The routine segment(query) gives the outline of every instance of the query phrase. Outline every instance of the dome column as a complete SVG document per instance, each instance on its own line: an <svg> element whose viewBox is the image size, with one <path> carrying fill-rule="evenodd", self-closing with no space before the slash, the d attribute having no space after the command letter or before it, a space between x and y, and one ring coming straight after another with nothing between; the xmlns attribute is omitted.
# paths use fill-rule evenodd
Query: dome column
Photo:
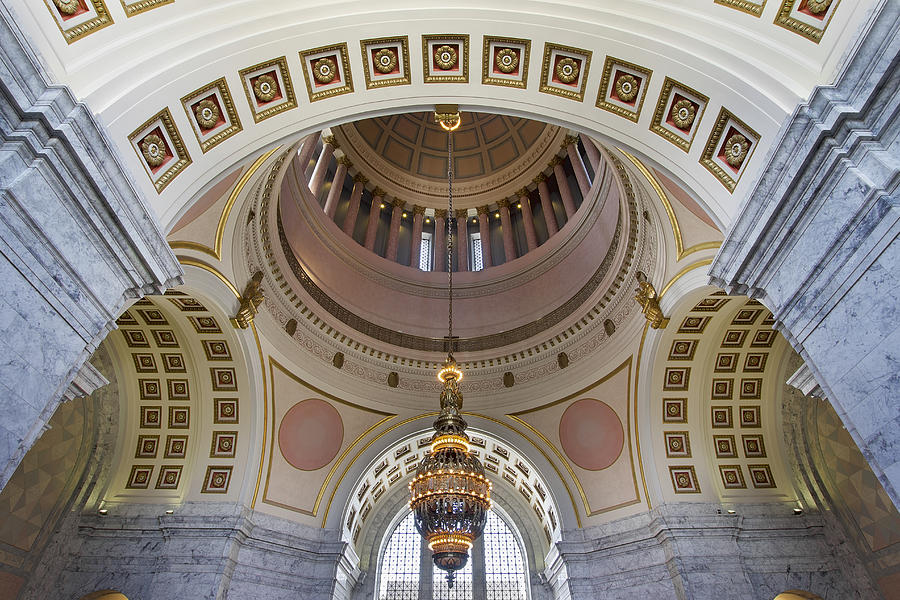
<svg viewBox="0 0 900 600"><path fill-rule="evenodd" d="M365 185L369 179L358 173L354 178L354 183L349 200L349 206L343 224L343 232L352 237L359 211L360 201Z"/></svg>
<svg viewBox="0 0 900 600"><path fill-rule="evenodd" d="M391 201L393 206L392 210L389 234L386 256L389 260L396 261L399 247L399 235L402 219L402 213L405 202L400 199L395 198Z"/></svg>
<svg viewBox="0 0 900 600"><path fill-rule="evenodd" d="M373 196L367 225L365 241L365 246L368 250L373 251L380 217L381 206L385 192L377 187L373 192Z"/></svg>
<svg viewBox="0 0 900 600"><path fill-rule="evenodd" d="M577 147L578 137L569 135L565 139L562 147L566 150L581 192L583 197L586 197L591 187L585 166L579 153Z"/></svg>
<svg viewBox="0 0 900 600"><path fill-rule="evenodd" d="M457 262L458 260L457 271L469 271L468 258L468 245L467 222L468 215L466 209L460 209L455 211L457 235Z"/></svg>
<svg viewBox="0 0 900 600"><path fill-rule="evenodd" d="M598 149L591 139L585 135L581 135L580 137L591 165L595 174L595 178L600 168L601 160L600 154Z"/></svg>
<svg viewBox="0 0 900 600"><path fill-rule="evenodd" d="M309 163L316 148L318 141L321 136L321 132L311 134L305 138L303 144L298 153L298 163L300 166L301 173L305 176ZM306 183L310 183L308 179Z"/></svg>
<svg viewBox="0 0 900 600"><path fill-rule="evenodd" d="M316 198L321 189L330 161L338 145L333 136L327 136L323 138L323 148L318 158L313 172L310 178L309 188L312 195Z"/></svg>
<svg viewBox="0 0 900 600"><path fill-rule="evenodd" d="M338 202L339 202L344 180L347 176L348 168L352 166L352 162L345 156L338 158L338 164L332 184L327 197L324 209L325 213L333 220L335 216Z"/></svg>
<svg viewBox="0 0 900 600"><path fill-rule="evenodd" d="M565 170L562 163L562 159L557 155L551 160L550 165L553 169L559 191L566 214L567 220L570 220L576 211L574 200L572 196Z"/></svg>
<svg viewBox="0 0 900 600"><path fill-rule="evenodd" d="M547 182L547 176L542 173L533 179L538 186L538 188L544 220L547 226L548 233L548 237L551 237L558 232L559 229L552 204L552 200Z"/></svg>
<svg viewBox="0 0 900 600"><path fill-rule="evenodd" d="M517 258L512 229L509 208L509 201L506 199L500 199L498 204L501 222L504 250L506 257L506 262L509 262Z"/></svg>
<svg viewBox="0 0 900 600"><path fill-rule="evenodd" d="M447 209L435 209L434 254L433 271L444 271L446 264L447 250L446 243L446 227Z"/></svg>
<svg viewBox="0 0 900 600"><path fill-rule="evenodd" d="M418 205L413 205L413 224L411 240L410 257L410 266L414 268L418 268L421 260L421 243L425 208Z"/></svg>
<svg viewBox="0 0 900 600"><path fill-rule="evenodd" d="M490 235L490 211L486 205L477 207L477 212L479 223L479 229L481 241L483 265L486 268L493 266Z"/></svg>
<svg viewBox="0 0 900 600"><path fill-rule="evenodd" d="M518 198L521 208L528 250L529 252L537 248L537 241L529 195L527 188L523 188L517 192Z"/></svg>

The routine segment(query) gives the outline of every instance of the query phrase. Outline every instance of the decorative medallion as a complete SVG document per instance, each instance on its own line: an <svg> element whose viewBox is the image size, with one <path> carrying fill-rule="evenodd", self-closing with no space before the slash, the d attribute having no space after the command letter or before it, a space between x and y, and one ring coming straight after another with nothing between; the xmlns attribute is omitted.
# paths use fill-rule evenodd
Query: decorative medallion
<svg viewBox="0 0 900 600"><path fill-rule="evenodd" d="M592 52L587 50L549 43L545 43L543 60L540 91L568 98L579 101L583 100Z"/></svg>
<svg viewBox="0 0 900 600"><path fill-rule="evenodd" d="M133 465L127 482L125 487L128 489L148 489L154 467L153 465Z"/></svg>
<svg viewBox="0 0 900 600"><path fill-rule="evenodd" d="M155 459L157 455L160 436L158 435L140 435L138 437L137 446L135 454L135 459Z"/></svg>
<svg viewBox="0 0 900 600"><path fill-rule="evenodd" d="M246 97L251 109L255 122L259 122L282 112L295 108L297 103L285 55L277 58L240 70L239 75L243 84Z"/></svg>
<svg viewBox="0 0 900 600"><path fill-rule="evenodd" d="M748 465L748 469L750 473L750 478L755 488L762 489L776 487L769 465L765 464L760 464L756 465Z"/></svg>
<svg viewBox="0 0 900 600"><path fill-rule="evenodd" d="M175 0L140 0L134 1L120 0L122 6L125 11L127 17L131 17L161 6L174 3Z"/></svg>
<svg viewBox="0 0 900 600"><path fill-rule="evenodd" d="M162 466L156 484L156 489L165 489L172 490L177 489L183 467L180 465L175 466Z"/></svg>
<svg viewBox="0 0 900 600"><path fill-rule="evenodd" d="M687 398L665 398L663 401L663 423L687 423Z"/></svg>
<svg viewBox="0 0 900 600"><path fill-rule="evenodd" d="M398 85L407 85L411 83L409 61L408 37L403 35L398 37L366 39L360 42L362 54L366 87L368 89Z"/></svg>
<svg viewBox="0 0 900 600"><path fill-rule="evenodd" d="M159 379L138 379L139 387L139 396L141 400L161 400L161 388Z"/></svg>
<svg viewBox="0 0 900 600"><path fill-rule="evenodd" d="M223 494L227 493L229 486L233 468L232 466L208 466L201 491L201 493L214 493Z"/></svg>
<svg viewBox="0 0 900 600"><path fill-rule="evenodd" d="M741 465L719 465L720 473L724 488L729 489L745 489L746 487L745 481L743 475Z"/></svg>
<svg viewBox="0 0 900 600"><path fill-rule="evenodd" d="M150 343L142 330L129 330L121 330L127 345L131 348L150 348Z"/></svg>
<svg viewBox="0 0 900 600"><path fill-rule="evenodd" d="M711 419L713 428L733 428L733 415L731 406L713 406L711 409Z"/></svg>
<svg viewBox="0 0 900 600"><path fill-rule="evenodd" d="M746 378L741 380L740 387L740 399L745 400L757 400L761 398L762 378Z"/></svg>
<svg viewBox="0 0 900 600"><path fill-rule="evenodd" d="M710 321L712 317L687 316L676 333L681 334L702 334L705 328Z"/></svg>
<svg viewBox="0 0 900 600"><path fill-rule="evenodd" d="M673 341L668 358L670 360L693 360L698 344L698 340L688 339L677 339Z"/></svg>
<svg viewBox="0 0 900 600"><path fill-rule="evenodd" d="M237 391L237 383L234 369L222 367L223 368L210 368L213 388L214 391Z"/></svg>
<svg viewBox="0 0 900 600"><path fill-rule="evenodd" d="M738 457L735 439L734 435L714 435L713 440L717 459L718 458L736 458Z"/></svg>
<svg viewBox="0 0 900 600"><path fill-rule="evenodd" d="M742 406L739 408L740 422L741 427L750 428L762 428L761 417L761 406Z"/></svg>
<svg viewBox="0 0 900 600"><path fill-rule="evenodd" d="M181 101L203 152L206 152L228 138L242 130L241 124L225 79L223 77L183 97Z"/></svg>
<svg viewBox="0 0 900 600"><path fill-rule="evenodd" d="M758 435L741 435L745 458L766 458L766 452L763 437L764 436L756 434Z"/></svg>
<svg viewBox="0 0 900 600"><path fill-rule="evenodd" d="M777 336L777 332L770 329L765 329L763 330L758 330L755 334L750 344L750 348L771 348Z"/></svg>
<svg viewBox="0 0 900 600"><path fill-rule="evenodd" d="M140 427L143 428L157 429L161 428L162 418L162 406L140 406Z"/></svg>
<svg viewBox="0 0 900 600"><path fill-rule="evenodd" d="M729 191L733 192L742 174L749 159L759 140L759 135L753 130L723 107L720 112L700 161Z"/></svg>
<svg viewBox="0 0 900 600"><path fill-rule="evenodd" d="M694 466L669 466L669 469L675 493L702 493L696 475Z"/></svg>
<svg viewBox="0 0 900 600"><path fill-rule="evenodd" d="M816 43L820 41L841 0L783 0L774 22L778 25L799 34Z"/></svg>
<svg viewBox="0 0 900 600"><path fill-rule="evenodd" d="M186 406L170 406L168 413L168 427L171 429L188 429L190 426L190 407Z"/></svg>
<svg viewBox="0 0 900 600"><path fill-rule="evenodd" d="M152 181L157 192L161 193L170 182L191 163L191 159L175 126L168 107L152 117L130 134L129 141L137 153L145 171Z"/></svg>
<svg viewBox="0 0 900 600"><path fill-rule="evenodd" d="M711 396L713 400L731 400L733 396L733 382L732 378L718 379L713 378Z"/></svg>
<svg viewBox="0 0 900 600"><path fill-rule="evenodd" d="M235 456L238 432L234 431L213 431L212 444L210 454L210 458L234 458Z"/></svg>
<svg viewBox="0 0 900 600"><path fill-rule="evenodd" d="M740 310L730 322L734 325L753 325L758 317L762 313L762 309L750 309L746 308Z"/></svg>
<svg viewBox="0 0 900 600"><path fill-rule="evenodd" d="M757 353L748 353L745 358L744 365L744 371L750 373L748 372L760 373L764 372L766 363L767 361L768 353L762 352Z"/></svg>
<svg viewBox="0 0 900 600"><path fill-rule="evenodd" d="M425 83L467 83L469 70L469 36L465 34L422 35L424 80Z"/></svg>
<svg viewBox="0 0 900 600"><path fill-rule="evenodd" d="M685 85L666 77L656 107L650 129L662 137L685 151L689 151L705 108L708 102L708 97Z"/></svg>
<svg viewBox="0 0 900 600"><path fill-rule="evenodd" d="M69 44L114 23L103 0L44 0L66 41Z"/></svg>
<svg viewBox="0 0 900 600"><path fill-rule="evenodd" d="M714 0L714 3L730 7L757 17L761 16L766 0L761 0L757 2L749 0Z"/></svg>
<svg viewBox="0 0 900 600"><path fill-rule="evenodd" d="M665 371L663 387L664 390L688 390L691 367L668 367Z"/></svg>
<svg viewBox="0 0 900 600"><path fill-rule="evenodd" d="M154 329L152 332L153 339L157 347L162 348L175 348L179 347L179 344L173 330L158 330Z"/></svg>
<svg viewBox="0 0 900 600"><path fill-rule="evenodd" d="M352 92L353 87L347 47L346 42L302 51L299 55L310 102Z"/></svg>
<svg viewBox="0 0 900 600"><path fill-rule="evenodd" d="M222 332L216 321L213 317L208 316L194 317L188 317L188 318L197 333L202 334L221 334Z"/></svg>
<svg viewBox="0 0 900 600"><path fill-rule="evenodd" d="M740 329L738 330L727 330L723 339L721 346L724 348L738 348L742 347L748 334L747 330Z"/></svg>
<svg viewBox="0 0 900 600"><path fill-rule="evenodd" d="M239 424L238 403L238 399L220 398L214 398L214 424Z"/></svg>
<svg viewBox="0 0 900 600"><path fill-rule="evenodd" d="M164 458L169 459L184 459L186 456L186 451L188 440L188 436L184 435L167 435Z"/></svg>
<svg viewBox="0 0 900 600"><path fill-rule="evenodd" d="M189 387L188 379L167 379L167 397L169 401L190 401Z"/></svg>
<svg viewBox="0 0 900 600"><path fill-rule="evenodd" d="M703 299L695 305L692 310L706 312L716 312L725 306L730 300L729 298L721 296L712 296Z"/></svg>
<svg viewBox="0 0 900 600"><path fill-rule="evenodd" d="M691 458L691 453L689 435L688 431L674 431L670 432L664 432L666 454L667 458Z"/></svg>
<svg viewBox="0 0 900 600"><path fill-rule="evenodd" d="M530 54L530 40L525 39L484 36L483 45L482 84L527 88L527 77Z"/></svg>
<svg viewBox="0 0 900 600"><path fill-rule="evenodd" d="M232 360L232 355L230 354L230 350L225 340L203 340L202 342L207 360L213 361L222 360Z"/></svg>
<svg viewBox="0 0 900 600"><path fill-rule="evenodd" d="M715 373L733 373L736 371L738 360L738 353L719 353L716 360L715 369Z"/></svg>

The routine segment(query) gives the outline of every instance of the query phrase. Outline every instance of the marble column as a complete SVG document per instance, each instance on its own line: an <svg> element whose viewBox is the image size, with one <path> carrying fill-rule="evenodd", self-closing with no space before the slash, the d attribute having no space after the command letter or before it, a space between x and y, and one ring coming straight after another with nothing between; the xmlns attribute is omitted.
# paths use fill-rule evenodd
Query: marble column
<svg viewBox="0 0 900 600"><path fill-rule="evenodd" d="M433 271L445 271L447 267L446 262L447 252L446 241L447 227L446 223L447 213L447 209L437 209L435 212L435 231L433 240L434 252L434 256Z"/></svg>
<svg viewBox="0 0 900 600"><path fill-rule="evenodd" d="M0 223L0 278L4 287L0 298L2 367L0 375L0 484L1 490L52 416L66 390L103 339L115 328L115 320L130 302L147 294L162 294L169 287L182 283L182 270L154 214L131 179L148 177L143 171L125 172L120 156L121 149L114 147L88 107L78 102L68 86L45 84L55 78L43 69L6 6L0 9L0 136L0 195L3 205Z"/></svg>
<svg viewBox="0 0 900 600"><path fill-rule="evenodd" d="M536 249L538 245L537 240L536 231L534 226L533 215L531 207L529 194L527 188L523 188L517 192L518 201L521 205L521 208L528 251Z"/></svg>
<svg viewBox="0 0 900 600"><path fill-rule="evenodd" d="M359 211L360 202L363 191L368 180L364 175L359 173L353 177L354 184L349 199L349 204L342 228L347 235L352 237L355 227Z"/></svg>
<svg viewBox="0 0 900 600"><path fill-rule="evenodd" d="M602 160L598 149L590 138L582 134L580 135L581 141L584 147L590 163L595 174L594 180L596 180L596 175L599 171Z"/></svg>
<svg viewBox="0 0 900 600"><path fill-rule="evenodd" d="M385 192L377 187L373 192L372 201L367 224L365 243L365 247L373 252L380 218L381 210L381 206Z"/></svg>
<svg viewBox="0 0 900 600"><path fill-rule="evenodd" d="M834 84L815 88L807 104L801 105L775 138L778 145L768 152L769 161L734 221L710 270L711 282L731 293L751 295L772 311L777 327L804 360L894 504L900 509L900 404L896 399L900 380L900 310L897 298L900 282L900 232L897 151L900 140L900 72L896 67L900 51L900 3L883 3Z"/></svg>
<svg viewBox="0 0 900 600"><path fill-rule="evenodd" d="M310 178L309 188L313 197L317 197L326 176L327 170L335 150L339 147L333 136L326 136L323 140L323 148L318 158L312 174Z"/></svg>
<svg viewBox="0 0 900 600"><path fill-rule="evenodd" d="M312 155L315 150L321 134L317 132L309 135L305 138L299 151L297 160L300 167L299 171L304 178Z"/></svg>
<svg viewBox="0 0 900 600"><path fill-rule="evenodd" d="M578 137L569 135L565 138L562 147L566 150L583 198L587 196L591 186L585 166L579 153L577 147Z"/></svg>
<svg viewBox="0 0 900 600"><path fill-rule="evenodd" d="M334 219L339 201L341 197L344 181L347 175L348 169L352 166L352 162L345 156L341 156L338 160L338 164L331 187L328 194L324 208L324 212L328 215L329 218Z"/></svg>
<svg viewBox="0 0 900 600"><path fill-rule="evenodd" d="M547 184L547 176L542 173L533 179L538 186L538 188L543 215L548 231L548 238L553 236L559 229L553 207L549 188Z"/></svg>
<svg viewBox="0 0 900 600"><path fill-rule="evenodd" d="M469 271L468 257L467 210L463 209L455 210L457 238L456 248L457 250L457 271Z"/></svg>
<svg viewBox="0 0 900 600"><path fill-rule="evenodd" d="M411 238L410 259L410 266L414 268L418 268L421 260L421 243L425 208L418 205L413 205L413 225Z"/></svg>
<svg viewBox="0 0 900 600"><path fill-rule="evenodd" d="M557 184L563 204L567 219L570 220L577 210L575 204L563 164L563 159L556 155L550 162L550 165L553 169Z"/></svg>
<svg viewBox="0 0 900 600"><path fill-rule="evenodd" d="M517 258L514 240L509 209L509 203L508 199L502 199L498 201L498 211L500 215L503 242L506 262L509 262Z"/></svg>
<svg viewBox="0 0 900 600"><path fill-rule="evenodd" d="M479 222L479 227L482 249L483 266L486 268L493 266L493 261L492 257L490 233L490 211L486 205L480 206L476 209Z"/></svg>
<svg viewBox="0 0 900 600"><path fill-rule="evenodd" d="M402 219L402 214L404 205L404 201L395 197L392 201L392 209L390 226L387 247L386 256L389 260L396 261L399 248L399 236Z"/></svg>

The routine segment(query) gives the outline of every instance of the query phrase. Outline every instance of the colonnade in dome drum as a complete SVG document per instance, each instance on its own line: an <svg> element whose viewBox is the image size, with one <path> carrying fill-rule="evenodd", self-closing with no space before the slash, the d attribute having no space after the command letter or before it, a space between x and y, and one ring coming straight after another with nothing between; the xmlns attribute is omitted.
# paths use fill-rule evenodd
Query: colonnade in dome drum
<svg viewBox="0 0 900 600"><path fill-rule="evenodd" d="M587 137L567 136L559 152L534 179L531 186L520 189L513 197L499 198L492 203L468 209L455 210L452 216L446 210L409 205L401 198L389 198L381 188L368 186L369 180L340 150L333 136L314 135L306 139L298 152L298 161L311 194L329 217L349 236L371 251L389 260L424 270L447 271L447 220L451 219L454 253L451 259L453 271L464 271L501 265L536 249L559 231L576 213L596 180L603 177L606 165L594 143ZM476 257L473 237L480 240L480 257ZM422 261L422 248L431 251ZM431 241L423 246L423 239Z"/></svg>

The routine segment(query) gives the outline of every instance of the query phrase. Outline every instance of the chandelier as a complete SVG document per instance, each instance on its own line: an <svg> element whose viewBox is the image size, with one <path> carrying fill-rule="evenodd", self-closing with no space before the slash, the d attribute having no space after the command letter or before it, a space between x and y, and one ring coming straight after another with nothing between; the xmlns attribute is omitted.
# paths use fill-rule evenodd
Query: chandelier
<svg viewBox="0 0 900 600"><path fill-rule="evenodd" d="M416 529L426 540L436 566L445 571L449 589L453 587L456 572L465 567L472 544L483 533L488 511L491 507L490 493L492 485L486 478L482 464L469 450L469 438L465 432L467 424L460 414L463 398L458 387L463 375L453 356L452 285L452 255L453 245L450 225L453 219L447 218L448 314L447 358L437 375L443 387L440 396L440 412L433 424L434 432L431 441L431 452L425 456L418 466L415 477L409 485L410 499L409 505L414 514ZM453 171L452 153L453 147L452 132L459 127L461 120L457 107L437 106L434 120L448 133L448 215L453 215L452 181Z"/></svg>

